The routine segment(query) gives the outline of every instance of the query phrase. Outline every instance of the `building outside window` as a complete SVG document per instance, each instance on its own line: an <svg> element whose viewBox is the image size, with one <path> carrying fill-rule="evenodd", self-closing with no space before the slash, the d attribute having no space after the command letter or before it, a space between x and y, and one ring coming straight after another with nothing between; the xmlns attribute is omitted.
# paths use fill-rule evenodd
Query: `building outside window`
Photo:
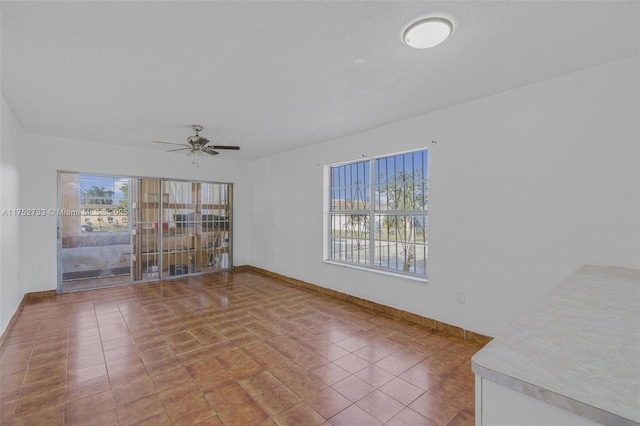
<svg viewBox="0 0 640 426"><path fill-rule="evenodd" d="M330 171L329 235L328 260L355 266L400 273L423 278L427 278L428 238L428 219L427 210L428 198L427 175L428 151L424 150L416 151L331 166Z"/></svg>

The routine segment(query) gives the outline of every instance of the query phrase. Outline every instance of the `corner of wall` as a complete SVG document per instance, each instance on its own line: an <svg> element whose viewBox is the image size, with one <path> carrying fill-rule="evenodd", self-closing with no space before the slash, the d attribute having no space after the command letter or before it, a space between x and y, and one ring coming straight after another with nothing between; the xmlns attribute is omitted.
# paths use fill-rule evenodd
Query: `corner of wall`
<svg viewBox="0 0 640 426"><path fill-rule="evenodd" d="M21 231L22 221L20 217L13 213L12 209L21 208L20 183L20 173L21 167L23 130L4 95L0 92L0 116L1 120L0 129L0 231L1 236L0 243L0 336L6 330L11 319L17 311L24 296L24 290L21 279Z"/></svg>

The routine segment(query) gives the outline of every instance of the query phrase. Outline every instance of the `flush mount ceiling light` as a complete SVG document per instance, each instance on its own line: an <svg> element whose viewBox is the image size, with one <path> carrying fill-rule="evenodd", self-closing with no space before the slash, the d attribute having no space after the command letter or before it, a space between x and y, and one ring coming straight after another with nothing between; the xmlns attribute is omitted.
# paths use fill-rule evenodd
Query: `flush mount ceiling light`
<svg viewBox="0 0 640 426"><path fill-rule="evenodd" d="M448 38L452 31L452 24L448 19L433 17L420 20L410 25L404 33L403 38L406 44L417 49L424 49L433 47L443 42Z"/></svg>

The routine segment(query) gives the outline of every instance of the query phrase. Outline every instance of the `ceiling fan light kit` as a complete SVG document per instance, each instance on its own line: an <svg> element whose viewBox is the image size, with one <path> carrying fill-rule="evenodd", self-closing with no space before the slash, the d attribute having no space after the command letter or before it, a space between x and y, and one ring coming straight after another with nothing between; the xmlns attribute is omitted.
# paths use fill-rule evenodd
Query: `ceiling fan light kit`
<svg viewBox="0 0 640 426"><path fill-rule="evenodd" d="M217 155L220 153L215 150L239 150L239 146L221 145L208 146L209 140L206 138L199 135L199 133L204 127L200 125L191 125L196 134L187 138L188 144L178 144L169 142L157 141L152 141L155 143L169 144L170 145L187 146L184 148L173 149L166 152L172 152L176 151L189 150L187 157L191 159L192 163L199 167L199 162L202 158L206 157L205 154L212 155Z"/></svg>

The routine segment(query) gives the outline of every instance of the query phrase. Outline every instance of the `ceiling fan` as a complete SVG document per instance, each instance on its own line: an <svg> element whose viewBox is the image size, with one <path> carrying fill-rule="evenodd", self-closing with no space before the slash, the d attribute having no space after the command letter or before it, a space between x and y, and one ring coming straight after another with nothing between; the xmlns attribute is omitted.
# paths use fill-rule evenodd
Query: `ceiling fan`
<svg viewBox="0 0 640 426"><path fill-rule="evenodd" d="M166 152L171 152L185 150L190 150L188 156L197 158L202 156L203 152L210 155L217 155L220 153L215 150L238 150L241 148L237 146L219 145L206 145L210 142L208 139L199 135L199 133L204 127L200 125L191 125L196 134L187 138L188 144L181 144L159 141L152 141L155 143L184 146L184 148L173 149Z"/></svg>

